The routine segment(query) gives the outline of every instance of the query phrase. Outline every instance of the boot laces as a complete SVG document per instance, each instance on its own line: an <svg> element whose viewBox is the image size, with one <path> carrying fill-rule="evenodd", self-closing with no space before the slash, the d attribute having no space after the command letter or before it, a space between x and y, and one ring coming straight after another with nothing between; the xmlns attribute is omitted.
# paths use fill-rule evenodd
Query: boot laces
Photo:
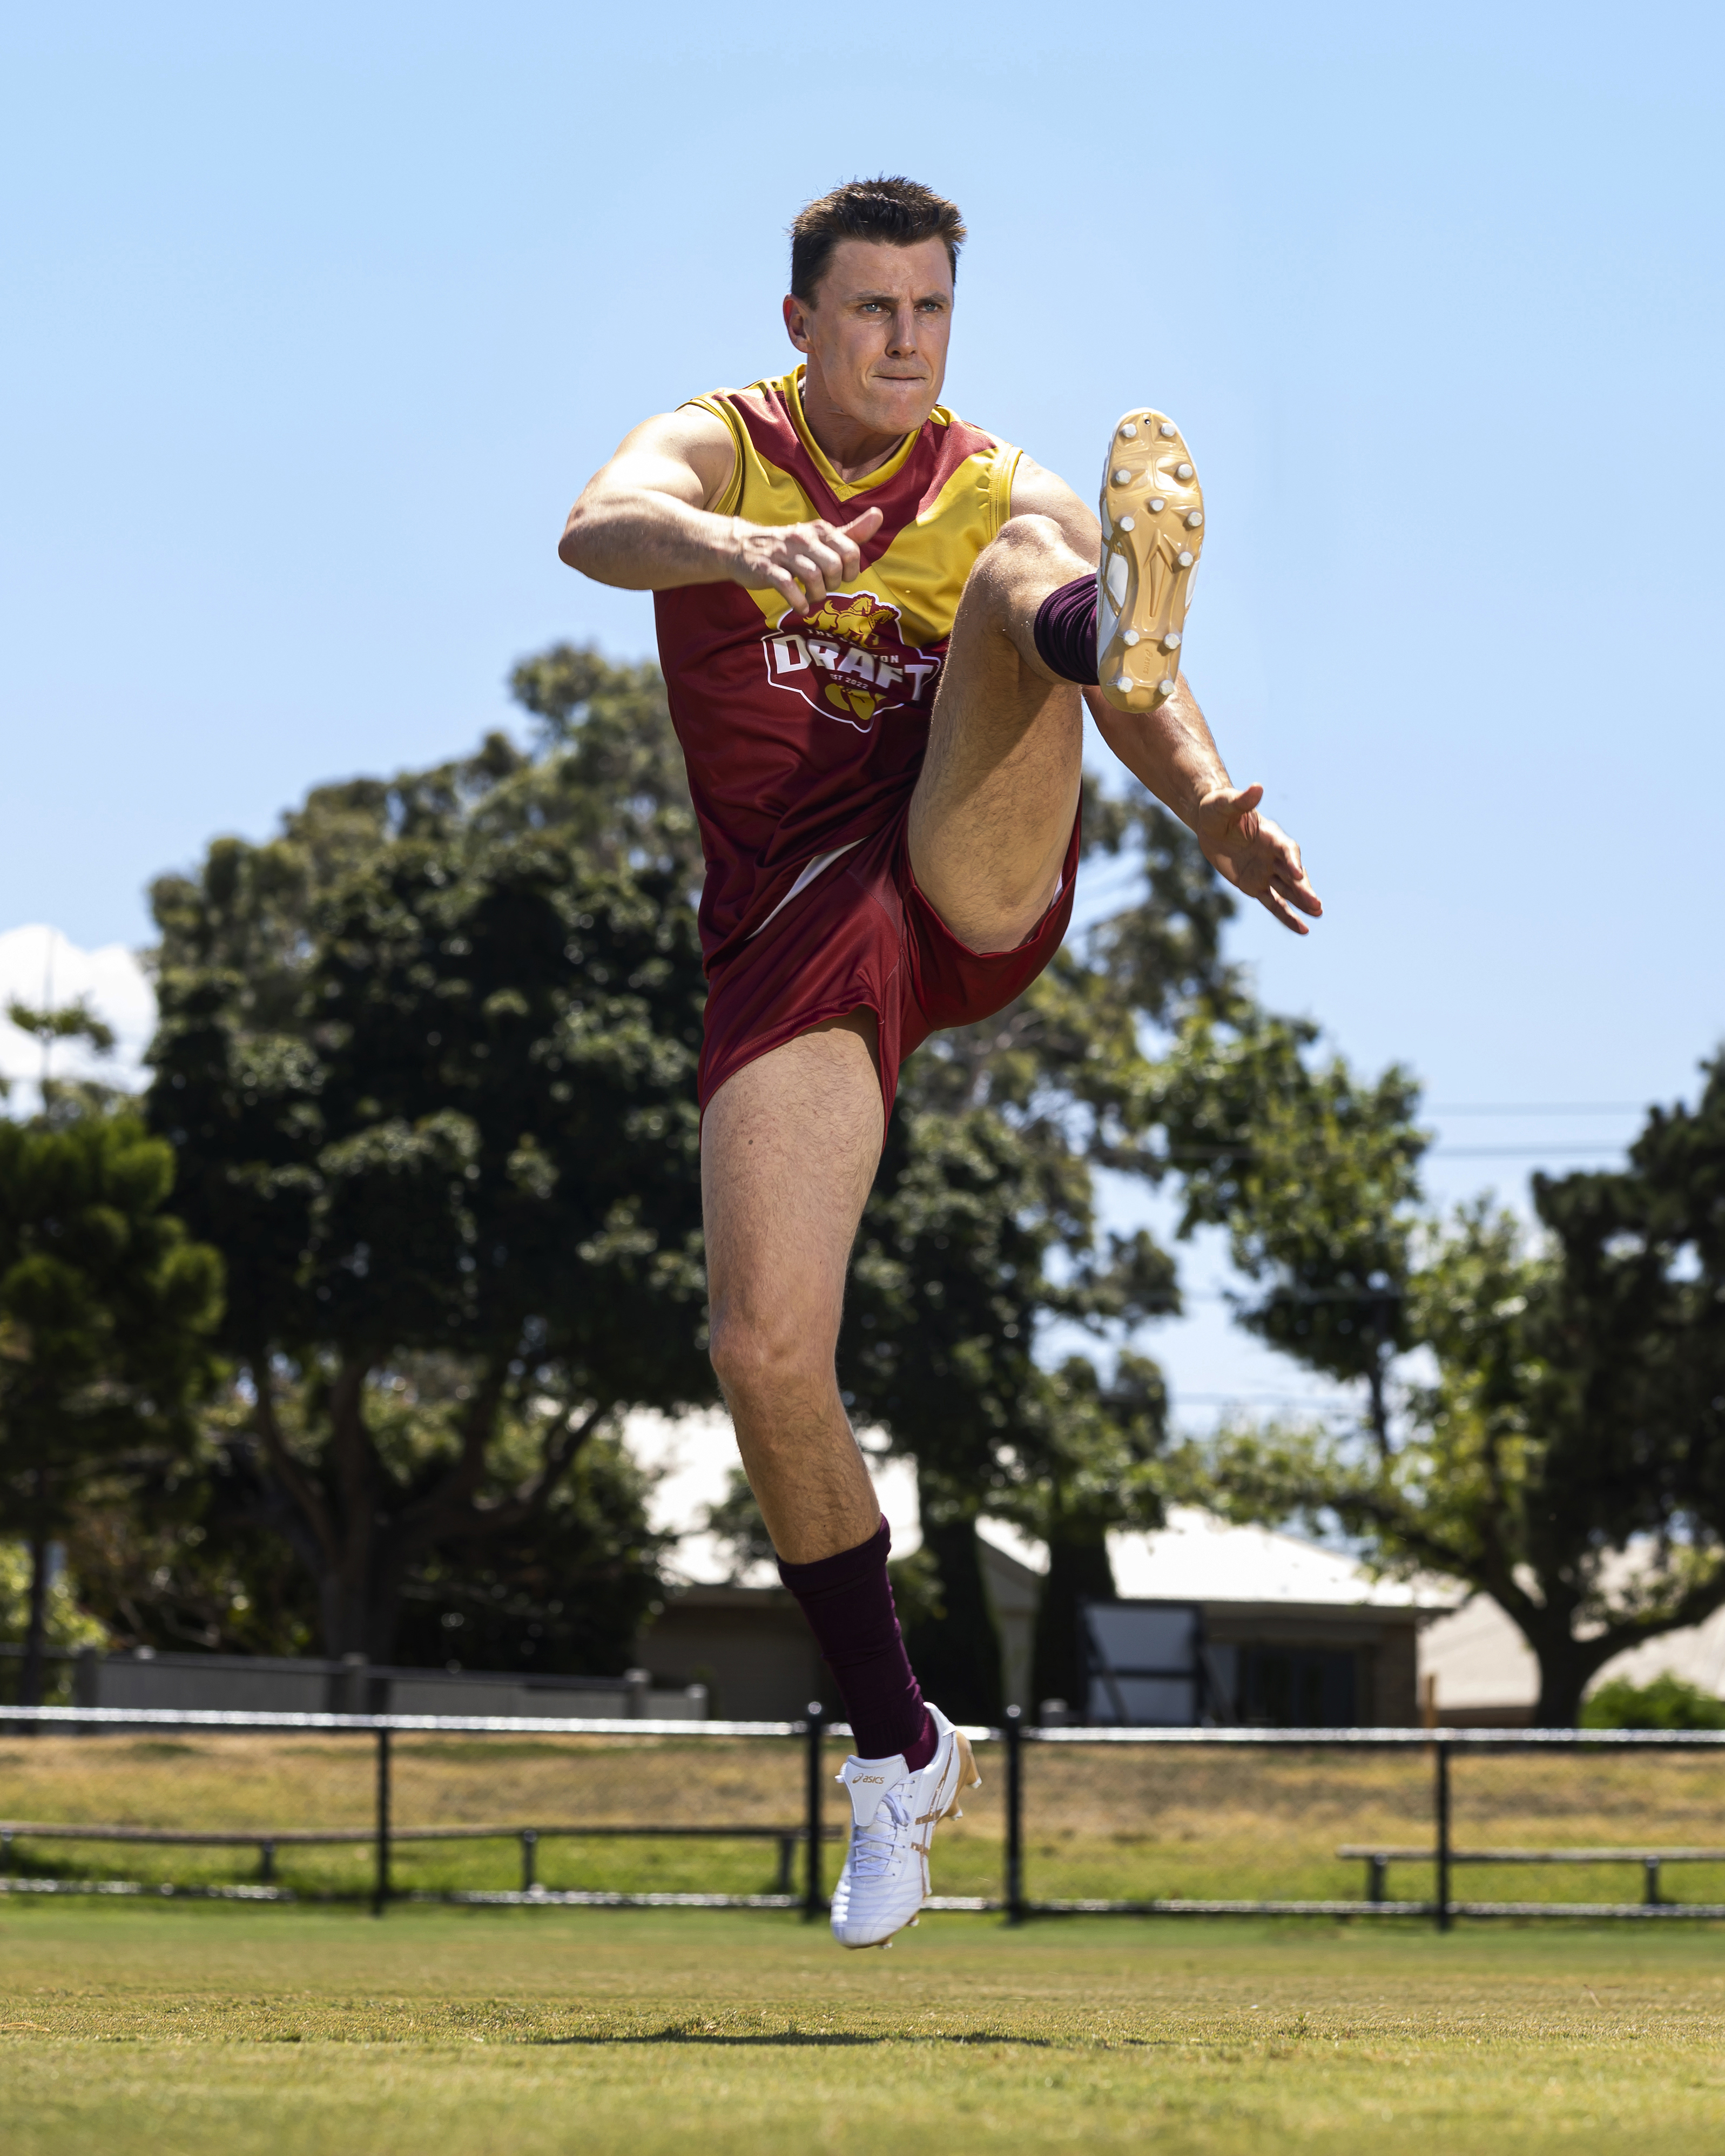
<svg viewBox="0 0 1725 2156"><path fill-rule="evenodd" d="M859 1879L884 1878L891 1868L900 1834L912 1825L912 1816L908 1804L896 1789L884 1794L875 1816L876 1823L866 1828L858 1826L854 1832L851 1856L853 1875ZM882 1826L882 1820L890 1820L891 1824Z"/></svg>

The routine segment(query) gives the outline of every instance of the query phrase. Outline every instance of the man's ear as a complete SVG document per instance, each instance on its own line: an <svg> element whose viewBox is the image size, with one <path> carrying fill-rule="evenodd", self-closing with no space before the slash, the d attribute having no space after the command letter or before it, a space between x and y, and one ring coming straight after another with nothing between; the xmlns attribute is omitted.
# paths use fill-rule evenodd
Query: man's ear
<svg viewBox="0 0 1725 2156"><path fill-rule="evenodd" d="M783 303L783 319L789 340L796 349L805 353L809 351L809 318L814 310L793 294L787 294Z"/></svg>

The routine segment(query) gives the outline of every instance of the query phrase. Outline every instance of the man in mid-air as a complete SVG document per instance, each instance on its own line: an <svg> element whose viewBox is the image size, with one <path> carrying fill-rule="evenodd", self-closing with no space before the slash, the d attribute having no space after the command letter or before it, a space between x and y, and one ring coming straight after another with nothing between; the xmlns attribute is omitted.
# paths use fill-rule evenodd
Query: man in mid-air
<svg viewBox="0 0 1725 2156"><path fill-rule="evenodd" d="M1178 667L1188 593L1204 532L1201 492L1178 429L1147 407L1128 413L1109 435L1099 520L1059 478L940 406L963 224L954 205L904 178L842 186L795 219L784 325L805 364L784 376L701 397L634 429L568 516L561 558L602 583L655 592L659 647L707 863L699 916L709 988L699 1083L711 1353L745 1467L781 1563L840 1690L857 1749L844 1767L854 1831L831 1907L834 1933L847 1947L886 1944L926 1899L932 1828L976 1779L968 1739L922 1696L903 1648L887 1578L888 1532L839 1394L834 1363L849 1253L878 1163L901 1060L934 1030L979 1020L1014 999L1051 959L1071 916L1086 703L1113 755L1191 829L1216 870L1296 932L1321 911L1291 841L1257 810L1261 788L1235 788Z"/></svg>

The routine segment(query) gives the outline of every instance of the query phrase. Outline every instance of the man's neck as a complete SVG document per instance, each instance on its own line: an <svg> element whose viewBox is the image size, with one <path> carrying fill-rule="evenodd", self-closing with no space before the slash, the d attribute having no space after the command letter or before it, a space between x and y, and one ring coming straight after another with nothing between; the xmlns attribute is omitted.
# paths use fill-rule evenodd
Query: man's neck
<svg viewBox="0 0 1725 2156"><path fill-rule="evenodd" d="M906 440L905 434L882 434L839 408L824 392L812 367L805 371L801 392L802 413L811 436L840 478L851 485L885 466Z"/></svg>

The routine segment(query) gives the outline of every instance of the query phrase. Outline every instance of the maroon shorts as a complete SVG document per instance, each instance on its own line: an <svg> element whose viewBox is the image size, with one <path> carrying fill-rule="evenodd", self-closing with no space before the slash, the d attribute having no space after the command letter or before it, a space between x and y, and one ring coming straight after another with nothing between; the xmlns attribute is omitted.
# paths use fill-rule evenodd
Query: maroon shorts
<svg viewBox="0 0 1725 2156"><path fill-rule="evenodd" d="M1029 937L1011 950L979 954L952 935L916 885L909 859L906 814L832 864L713 975L710 983L697 1085L701 1110L738 1069L823 1022L866 1007L876 1014L884 1114L891 1117L901 1063L934 1031L973 1023L1006 1007L1045 968L1064 937L1071 914L1081 834L1076 819L1057 898Z"/></svg>

